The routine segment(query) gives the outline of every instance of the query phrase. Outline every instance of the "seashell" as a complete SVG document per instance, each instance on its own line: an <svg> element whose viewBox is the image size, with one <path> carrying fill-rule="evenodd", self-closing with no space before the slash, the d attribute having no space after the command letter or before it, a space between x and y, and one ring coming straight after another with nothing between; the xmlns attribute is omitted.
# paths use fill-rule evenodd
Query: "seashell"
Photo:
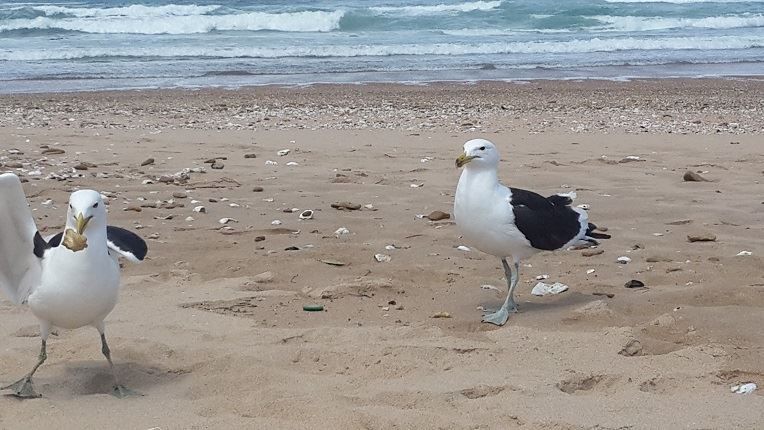
<svg viewBox="0 0 764 430"><path fill-rule="evenodd" d="M271 225L281 225L282 223L282 221L278 220L273 220L271 223Z"/></svg>
<svg viewBox="0 0 764 430"><path fill-rule="evenodd" d="M265 163L266 167L268 165L278 165L278 162L277 162L270 160L266 160Z"/></svg>
<svg viewBox="0 0 764 430"><path fill-rule="evenodd" d="M287 166L298 166L299 164L299 163L292 161L286 163Z"/></svg>
<svg viewBox="0 0 764 430"><path fill-rule="evenodd" d="M226 217L222 218L218 221L220 224L237 223L238 221L238 220L231 218Z"/></svg>
<svg viewBox="0 0 764 430"><path fill-rule="evenodd" d="M199 213L205 213L207 212L205 207L203 206L197 206L193 208L193 211Z"/></svg>
<svg viewBox="0 0 764 430"><path fill-rule="evenodd" d="M291 151L290 149L283 149L281 150L280 150L276 153L280 156L284 156L288 155Z"/></svg>
<svg viewBox="0 0 764 430"><path fill-rule="evenodd" d="M469 247L462 245L456 247L457 250L468 252L472 250Z"/></svg>
<svg viewBox="0 0 764 430"><path fill-rule="evenodd" d="M375 254L374 257L377 262L389 262L391 261L391 257L389 255L383 254L379 253L381 254Z"/></svg>
<svg viewBox="0 0 764 430"><path fill-rule="evenodd" d="M616 261L617 262L621 264L626 264L632 261L631 258L630 258L626 256L621 256L617 258Z"/></svg>
<svg viewBox="0 0 764 430"><path fill-rule="evenodd" d="M346 235L350 233L350 232L347 228L343 227L339 227L334 233L334 235L338 237L342 235Z"/></svg>
<svg viewBox="0 0 764 430"><path fill-rule="evenodd" d="M542 282L538 282L534 287L530 293L537 296L553 295L561 293L569 289L567 285L557 282L553 284L547 284Z"/></svg>
<svg viewBox="0 0 764 430"><path fill-rule="evenodd" d="M314 211L312 210L304 210L299 216L300 219L305 220L312 219L314 214Z"/></svg>
<svg viewBox="0 0 764 430"><path fill-rule="evenodd" d="M754 383L747 383L743 384L737 385L731 387L731 392L738 394L750 394L757 389L757 385Z"/></svg>

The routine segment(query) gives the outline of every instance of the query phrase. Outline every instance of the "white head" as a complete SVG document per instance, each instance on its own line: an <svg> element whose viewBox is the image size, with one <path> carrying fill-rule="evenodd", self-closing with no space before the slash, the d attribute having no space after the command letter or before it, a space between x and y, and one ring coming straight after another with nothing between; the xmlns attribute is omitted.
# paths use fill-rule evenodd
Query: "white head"
<svg viewBox="0 0 764 430"><path fill-rule="evenodd" d="M464 153L456 159L456 167L461 167L466 166L465 169L474 169L478 168L489 169L493 169L497 168L500 158L497 149L493 143L484 139L474 139L467 141L464 145Z"/></svg>
<svg viewBox="0 0 764 430"><path fill-rule="evenodd" d="M67 228L74 230L77 234L87 236L87 232L92 231L105 231L107 225L105 205L99 193L92 190L82 190L72 193L70 197L66 223Z"/></svg>

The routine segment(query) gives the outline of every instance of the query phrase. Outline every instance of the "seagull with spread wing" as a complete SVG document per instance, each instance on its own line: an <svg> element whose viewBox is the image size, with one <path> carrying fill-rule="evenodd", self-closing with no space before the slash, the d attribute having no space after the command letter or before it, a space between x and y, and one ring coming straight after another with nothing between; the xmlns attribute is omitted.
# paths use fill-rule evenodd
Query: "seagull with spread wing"
<svg viewBox="0 0 764 430"><path fill-rule="evenodd" d="M134 393L118 382L105 334L103 321L117 303L120 280L119 256L135 262L142 261L147 253L146 243L137 235L124 229L107 225L107 214L105 205L100 194L92 190L79 190L70 195L65 230L45 240L38 231L18 177L10 173L0 175L0 289L14 304L27 304L40 323L41 347L38 361L29 373L17 382L1 388L12 390L14 395L21 398L39 397L33 386L32 377L47 358L46 343L52 327L72 329L93 325L100 333L102 352L108 361L114 377L113 395L123 397Z"/></svg>

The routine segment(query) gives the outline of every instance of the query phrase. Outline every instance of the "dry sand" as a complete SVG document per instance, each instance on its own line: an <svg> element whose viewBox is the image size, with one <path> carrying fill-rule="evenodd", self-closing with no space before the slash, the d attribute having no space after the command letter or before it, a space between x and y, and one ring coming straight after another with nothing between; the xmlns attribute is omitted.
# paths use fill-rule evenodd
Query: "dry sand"
<svg viewBox="0 0 764 430"><path fill-rule="evenodd" d="M25 401L0 396L0 428L119 429L295 428L338 429L674 429L764 428L764 120L764 82L728 80L665 81L401 86L358 86L6 96L0 98L0 163L30 180L24 186L41 229L60 229L69 192L80 187L95 188L110 195L110 223L137 230L150 244L149 260L140 265L125 264L121 301L106 322L113 356L124 383L145 396L120 400L109 396L110 378L95 329L62 330L49 341L48 360L35 377L43 398ZM521 308L503 328L481 324L479 307L500 305L506 288L499 260L476 251L465 252L455 224L418 218L435 210L450 212L458 173L453 162L465 140L483 136L495 142L503 153L500 175L506 184L548 193L577 190L577 204L588 203L592 220L613 235L599 255L584 257L580 251L539 254L524 263L517 295ZM10 383L28 371L37 356L36 320L29 311L0 300L0 383ZM570 291L551 298L529 295L537 274L570 285ZM206 169L174 184L156 179L198 166ZM731 394L731 385L755 381L761 388L752 395ZM342 201L374 206L354 211L336 211L330 204ZM686 170L698 172L711 182L683 182ZM300 220L291 208L316 210L313 220ZM714 242L689 242L687 235L715 234ZM323 303L325 312L304 313L302 304ZM648 289L625 289L629 279L643 280ZM43 156L44 144L66 153ZM71 168L82 161L97 165L75 172ZM221 156L222 170L203 162ZM391 256L390 263L375 262L377 252ZM616 264L618 256L630 256L630 264ZM222 230L219 218L236 218ZM205 205L207 213L192 212L196 205ZM336 238L340 226L351 232ZM446 311L452 318L431 318ZM149 156L155 164L139 166Z"/></svg>

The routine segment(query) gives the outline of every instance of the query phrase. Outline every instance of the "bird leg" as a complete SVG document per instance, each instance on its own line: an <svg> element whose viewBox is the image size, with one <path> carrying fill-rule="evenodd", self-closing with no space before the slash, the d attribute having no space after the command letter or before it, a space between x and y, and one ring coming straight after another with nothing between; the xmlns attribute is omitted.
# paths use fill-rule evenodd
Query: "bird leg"
<svg viewBox="0 0 764 430"><path fill-rule="evenodd" d="M514 264L514 270L510 267L505 258L501 259L508 285L508 293L504 303L500 309L495 312L484 315L482 322L490 323L501 326L505 324L509 317L509 312L517 312L517 305L513 297L514 292L519 280L519 262L515 261Z"/></svg>
<svg viewBox="0 0 764 430"><path fill-rule="evenodd" d="M0 388L3 390L8 389L13 391L13 395L19 398L25 399L28 398L35 398L42 397L34 389L32 378L37 369L44 363L47 358L46 349L46 340L47 336L44 336L41 342L41 349L39 354L37 363L28 374L16 382L7 386Z"/></svg>
<svg viewBox="0 0 764 430"><path fill-rule="evenodd" d="M114 383L111 394L118 398L124 398L130 396L138 396L142 394L129 389L121 384L120 385L112 360L109 348L102 325L97 329L99 329L102 345L102 353L106 358L110 366L114 381Z"/></svg>

